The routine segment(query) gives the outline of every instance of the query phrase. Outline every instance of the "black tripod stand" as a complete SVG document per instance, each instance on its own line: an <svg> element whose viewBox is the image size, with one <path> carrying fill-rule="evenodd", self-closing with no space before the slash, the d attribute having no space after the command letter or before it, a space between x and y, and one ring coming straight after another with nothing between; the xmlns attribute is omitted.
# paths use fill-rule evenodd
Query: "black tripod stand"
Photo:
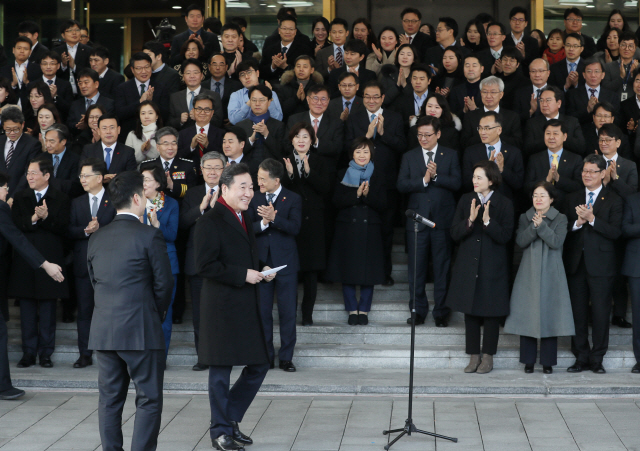
<svg viewBox="0 0 640 451"><path fill-rule="evenodd" d="M410 375L409 388L408 411L408 417L403 428L391 430L384 430L383 435L391 434L401 432L396 438L383 448L388 450L405 435L411 436L412 433L418 433L452 441L457 443L458 439L441 435L435 433L417 429L412 420L412 402L413 394L414 372L415 336L415 321L416 311L415 307L416 297L416 287L417 255L418 221L414 212L408 209L407 216L414 221L414 262L413 275L414 279L413 292L413 303L411 309L411 338L410 361ZM432 227L436 226L429 221L430 224L424 223Z"/></svg>

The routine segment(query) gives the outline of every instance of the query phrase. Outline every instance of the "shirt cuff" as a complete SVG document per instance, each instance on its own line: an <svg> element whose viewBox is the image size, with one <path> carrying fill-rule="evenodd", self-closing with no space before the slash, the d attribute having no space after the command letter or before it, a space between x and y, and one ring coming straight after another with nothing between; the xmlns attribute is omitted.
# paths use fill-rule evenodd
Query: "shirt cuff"
<svg viewBox="0 0 640 451"><path fill-rule="evenodd" d="M268 223L265 225L261 219L260 224L262 232L263 231L267 228L268 228L270 223Z"/></svg>
<svg viewBox="0 0 640 451"><path fill-rule="evenodd" d="M577 221L575 221L573 227L572 226L572 231L576 231L582 228L582 225L577 225Z"/></svg>
<svg viewBox="0 0 640 451"><path fill-rule="evenodd" d="M424 181L424 178L422 179L424 187L426 187L430 184L429 183Z"/></svg>
<svg viewBox="0 0 640 451"><path fill-rule="evenodd" d="M483 223L486 228L489 224L490 222L490 221L485 222Z"/></svg>
<svg viewBox="0 0 640 451"><path fill-rule="evenodd" d="M594 226L595 218L594 216L594 219L588 223L593 227Z"/></svg>

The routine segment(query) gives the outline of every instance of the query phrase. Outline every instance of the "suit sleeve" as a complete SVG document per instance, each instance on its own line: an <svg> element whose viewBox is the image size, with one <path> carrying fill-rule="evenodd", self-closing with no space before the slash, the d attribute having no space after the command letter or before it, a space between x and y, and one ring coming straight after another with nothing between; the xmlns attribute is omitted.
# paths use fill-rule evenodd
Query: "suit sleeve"
<svg viewBox="0 0 640 451"><path fill-rule="evenodd" d="M323 155L329 157L336 157L341 154L344 144L344 123L338 118L333 118L332 124L333 126L329 133L326 133L319 141L317 149L319 155Z"/></svg>
<svg viewBox="0 0 640 451"><path fill-rule="evenodd" d="M203 199L198 199L195 195L191 195L187 194L184 198L180 206L179 223L179 228L187 230L196 223L196 222L202 215L200 211L200 203Z"/></svg>
<svg viewBox="0 0 640 451"><path fill-rule="evenodd" d="M505 162L502 174L504 182L511 187L513 191L517 191L521 189L523 185L524 173L524 168L521 153L512 149L511 154L512 160L508 166Z"/></svg>
<svg viewBox="0 0 640 451"><path fill-rule="evenodd" d="M12 220L9 208L5 203L0 209L0 232L4 237L12 246L28 263L33 269L37 269L46 261L38 250L31 244L14 224Z"/></svg>
<svg viewBox="0 0 640 451"><path fill-rule="evenodd" d="M637 206L639 197L637 195L632 203L628 201L625 203L623 216L622 227L622 235L626 238L636 238L640 237L640 218L634 218L634 210L633 203Z"/></svg>
<svg viewBox="0 0 640 451"><path fill-rule="evenodd" d="M608 239L613 240L617 239L621 235L622 231L621 228L623 212L623 200L616 196L610 208L608 218L602 218L598 216L595 217L593 228L596 232Z"/></svg>
<svg viewBox="0 0 640 451"><path fill-rule="evenodd" d="M133 102L130 104L127 103L127 93L125 92L125 88L127 85L126 83L121 85L116 88L115 105L115 110L116 114L121 121L125 121L135 117L139 104L139 102ZM156 101L155 96L154 97L154 101Z"/></svg>
<svg viewBox="0 0 640 451"><path fill-rule="evenodd" d="M151 240L148 251L148 256L153 276L153 286L155 302L160 314L161 319L163 321L171 302L173 291L174 279L172 273L170 260L168 254L165 240L160 230L156 230ZM89 260L89 269L91 275L91 263Z"/></svg>
<svg viewBox="0 0 640 451"><path fill-rule="evenodd" d="M214 114L210 122L213 125L218 128L222 127L224 117L223 110L223 105L220 96L217 92L208 93L214 98L213 106L214 110Z"/></svg>
<svg viewBox="0 0 640 451"><path fill-rule="evenodd" d="M447 189L452 192L455 193L460 189L462 182L460 164L459 166L458 155L456 151L451 154L451 160L450 171L437 174L437 179L431 182L436 186L441 187Z"/></svg>
<svg viewBox="0 0 640 451"><path fill-rule="evenodd" d="M578 160L575 165L573 169L573 177L571 178L564 176L560 176L558 181L556 183L557 187L565 192L572 192L581 189L583 185L582 186L581 180L582 162ZM577 181L580 180L580 182Z"/></svg>
<svg viewBox="0 0 640 451"><path fill-rule="evenodd" d="M59 236L65 236L68 228L70 215L70 202L67 196L60 192L60 202L55 207L52 205L48 205L48 216L43 220L38 221L36 225L45 230L47 230Z"/></svg>
<svg viewBox="0 0 640 451"><path fill-rule="evenodd" d="M467 227L469 216L470 210L463 196L458 203L455 214L453 219L450 233L454 241L459 242L463 240L470 233L472 229Z"/></svg>
<svg viewBox="0 0 640 451"><path fill-rule="evenodd" d="M264 145L266 148L268 154L277 161L281 161L284 156L282 148L282 144L284 136L284 124L277 124L277 126L273 126L269 133L267 137L264 141Z"/></svg>
<svg viewBox="0 0 640 451"><path fill-rule="evenodd" d="M403 155L397 181L397 190L402 193L422 193L426 192L427 187L424 186L424 177L411 177L411 164L410 160L411 154L407 153Z"/></svg>
<svg viewBox="0 0 640 451"><path fill-rule="evenodd" d="M620 179L610 181L610 185L613 189L620 197L625 198L633 193L637 192L638 184L638 175L636 163L630 162L632 165L630 171L626 180Z"/></svg>
<svg viewBox="0 0 640 451"><path fill-rule="evenodd" d="M578 123L570 137L569 135L565 143L565 147L569 150L579 155L584 156L590 152L586 148L586 144L584 136L581 128Z"/></svg>
<svg viewBox="0 0 640 451"><path fill-rule="evenodd" d="M71 208L71 212L69 224L68 229L68 236L73 240L87 240L91 237L85 235L84 229L89 224L80 224L78 217L78 211L77 202L73 202Z"/></svg>
<svg viewBox="0 0 640 451"><path fill-rule="evenodd" d="M387 123L383 124L384 130L384 135L377 134L376 141L378 139L392 149L395 153L403 153L406 149L406 138L402 122L398 123L394 120Z"/></svg>
<svg viewBox="0 0 640 451"><path fill-rule="evenodd" d="M287 234L293 236L297 236L300 230L302 218L302 204L300 196L289 196L292 204L289 211L289 216L285 218L284 216L277 214L276 215L273 222L270 226L282 231Z"/></svg>
<svg viewBox="0 0 640 451"><path fill-rule="evenodd" d="M160 225L159 229L162 233L165 240L171 242L176 241L179 224L179 210L177 200L174 204L173 202L168 206L165 204L166 211L162 221L159 221Z"/></svg>

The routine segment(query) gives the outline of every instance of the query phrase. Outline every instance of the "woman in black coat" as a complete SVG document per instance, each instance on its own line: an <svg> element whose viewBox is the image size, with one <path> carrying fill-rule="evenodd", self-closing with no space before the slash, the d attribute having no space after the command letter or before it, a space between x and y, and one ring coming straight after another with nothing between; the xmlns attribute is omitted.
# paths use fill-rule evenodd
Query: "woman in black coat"
<svg viewBox="0 0 640 451"><path fill-rule="evenodd" d="M387 206L385 176L382 170L375 171L372 159L374 146L372 140L362 137L354 139L351 149L351 160L347 169L339 172L333 199L335 205L338 210L335 231L326 276L328 280L342 283L345 308L349 313L348 325L368 325L368 313L371 307L374 285L385 282L383 255L381 217ZM356 298L356 285L360 285L360 303Z"/></svg>
<svg viewBox="0 0 640 451"><path fill-rule="evenodd" d="M301 122L294 125L289 133L289 139L294 149L284 160L288 176L283 178L283 185L302 197L302 224L297 239L300 268L300 278L303 282L303 297L301 307L303 325L313 325L312 316L317 294L318 272L326 269L325 220L325 198L330 192L332 185L334 174L324 158L314 153L310 153L311 145L316 139L313 127L309 123Z"/></svg>
<svg viewBox="0 0 640 451"><path fill-rule="evenodd" d="M423 103L420 110L420 114L410 122L411 127L408 135L409 145L408 149L412 149L419 146L420 144L417 138L417 128L416 124L421 117L432 116L439 118L441 125L441 135L438 144L457 151L460 158L461 149L459 135L462 128L462 122L456 115L452 113L449 105L444 96L438 93L431 92Z"/></svg>
<svg viewBox="0 0 640 451"><path fill-rule="evenodd" d="M463 370L467 373L487 373L493 369L493 356L496 352L501 318L509 314L510 300L508 243L513 233L514 221L514 211L512 201L495 189L501 184L501 174L494 161L484 160L474 166L473 180L474 192L463 195L458 204L451 228L452 237L460 246L452 271L451 283L446 302L451 309L465 314L466 353L471 355L469 365ZM482 342L482 360L480 356L481 325L484 324L484 336Z"/></svg>

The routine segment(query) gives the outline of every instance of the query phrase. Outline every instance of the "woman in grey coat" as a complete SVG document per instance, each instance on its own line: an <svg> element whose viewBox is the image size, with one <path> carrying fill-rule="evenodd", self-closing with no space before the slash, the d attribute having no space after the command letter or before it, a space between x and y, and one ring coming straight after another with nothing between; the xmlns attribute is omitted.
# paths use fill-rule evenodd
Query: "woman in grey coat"
<svg viewBox="0 0 640 451"><path fill-rule="evenodd" d="M557 195L554 186L548 182L544 181L535 185L533 193L533 207L520 216L516 242L524 251L522 259L514 284L511 299L511 312L505 323L504 332L520 335L520 362L525 364L525 373L532 373L537 356L538 339L540 339L540 360L545 374L550 374L557 363L557 336L573 336L575 332L570 296L562 258L563 245L567 232L567 217L551 206Z"/></svg>

